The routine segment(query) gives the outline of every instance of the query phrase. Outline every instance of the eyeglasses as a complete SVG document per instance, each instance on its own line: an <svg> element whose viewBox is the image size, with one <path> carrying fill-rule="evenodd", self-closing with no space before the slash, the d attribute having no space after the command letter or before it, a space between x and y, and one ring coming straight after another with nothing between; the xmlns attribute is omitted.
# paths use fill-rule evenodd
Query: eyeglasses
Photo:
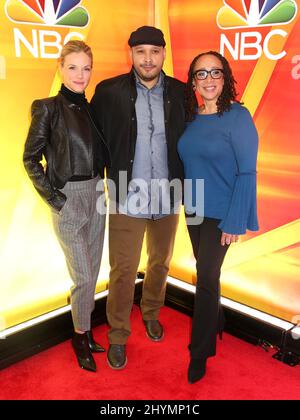
<svg viewBox="0 0 300 420"><path fill-rule="evenodd" d="M198 70L193 73L193 77L194 77L198 80L205 80L208 76L209 73L213 79L220 79L223 75L224 72L223 69L213 69L209 71L207 70Z"/></svg>

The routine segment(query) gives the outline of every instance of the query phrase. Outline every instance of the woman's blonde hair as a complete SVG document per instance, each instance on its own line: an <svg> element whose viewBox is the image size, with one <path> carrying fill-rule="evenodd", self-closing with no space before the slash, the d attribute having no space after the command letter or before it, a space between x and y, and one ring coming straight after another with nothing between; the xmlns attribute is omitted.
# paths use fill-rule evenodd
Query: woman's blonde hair
<svg viewBox="0 0 300 420"><path fill-rule="evenodd" d="M62 67L64 65L65 57L70 54L73 53L78 53L83 52L87 54L90 58L91 60L91 66L93 66L93 56L91 48L84 42L80 40L72 40L68 42L63 46L60 56L59 61Z"/></svg>

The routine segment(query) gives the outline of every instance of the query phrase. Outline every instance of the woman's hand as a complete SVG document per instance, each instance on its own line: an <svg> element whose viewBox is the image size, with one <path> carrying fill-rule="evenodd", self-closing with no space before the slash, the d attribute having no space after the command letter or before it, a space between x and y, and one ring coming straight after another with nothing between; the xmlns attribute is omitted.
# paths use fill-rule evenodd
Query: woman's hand
<svg viewBox="0 0 300 420"><path fill-rule="evenodd" d="M221 243L222 246L227 245L229 245L234 242L237 242L239 238L239 235L236 235L228 234L224 232L222 232Z"/></svg>

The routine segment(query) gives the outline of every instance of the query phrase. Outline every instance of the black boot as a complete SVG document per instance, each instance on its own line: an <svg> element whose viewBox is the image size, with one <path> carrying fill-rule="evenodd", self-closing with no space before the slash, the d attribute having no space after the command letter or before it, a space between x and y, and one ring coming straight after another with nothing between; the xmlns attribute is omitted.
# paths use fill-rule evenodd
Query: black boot
<svg viewBox="0 0 300 420"><path fill-rule="evenodd" d="M206 372L206 359L191 359L190 362L188 370L188 382L191 384L197 381L198 381L204 377Z"/></svg>
<svg viewBox="0 0 300 420"><path fill-rule="evenodd" d="M79 334L75 332L72 341L72 345L74 350L80 367L89 371L96 372L96 364L93 357L90 349L86 331L84 334Z"/></svg>
<svg viewBox="0 0 300 420"><path fill-rule="evenodd" d="M93 337L92 330L86 332L86 333L89 345L89 347L92 353L98 353L105 352L105 350L100 344L96 343Z"/></svg>

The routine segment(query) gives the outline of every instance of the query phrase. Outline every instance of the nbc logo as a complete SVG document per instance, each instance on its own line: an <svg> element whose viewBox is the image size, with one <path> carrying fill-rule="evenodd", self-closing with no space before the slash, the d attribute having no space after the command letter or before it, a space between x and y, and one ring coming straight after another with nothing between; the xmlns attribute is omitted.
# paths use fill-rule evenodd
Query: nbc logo
<svg viewBox="0 0 300 420"><path fill-rule="evenodd" d="M218 26L223 29L241 28L248 27L270 26L286 24L292 21L296 14L297 10L297 6L295 0L224 0L225 6L220 9L218 13L217 20Z"/></svg>
<svg viewBox="0 0 300 420"><path fill-rule="evenodd" d="M7 17L12 21L16 23L53 26L86 27L89 21L89 16L87 10L79 5L82 0L7 0L5 9Z"/></svg>
<svg viewBox="0 0 300 420"><path fill-rule="evenodd" d="M295 0L223 0L224 5L219 11L217 15L217 23L220 28L226 30L234 29L234 41L232 42L233 35L230 31L226 34L222 33L220 40L220 53L224 55L226 48L234 60L257 60L263 53L269 60L278 60L282 58L286 55L286 51L278 51L274 52L274 41L271 52L269 47L270 41L273 37L277 37L278 50L283 43L279 37L285 38L288 34L281 28L273 29L263 38L262 33L254 30L239 33L236 29L240 29L254 28L258 29L268 26L284 25L293 21L297 13L297 5Z"/></svg>
<svg viewBox="0 0 300 420"><path fill-rule="evenodd" d="M8 18L13 22L18 24L50 26L56 28L58 30L39 29L32 29L30 38L29 32L24 33L18 28L13 28L16 57L22 57L23 54L29 54L36 58L58 58L63 45L71 39L84 39L83 33L70 31L63 40L61 34L58 29L63 27L79 28L83 28L87 26L89 22L89 15L86 9L80 5L83 0L6 0L5 11Z"/></svg>

